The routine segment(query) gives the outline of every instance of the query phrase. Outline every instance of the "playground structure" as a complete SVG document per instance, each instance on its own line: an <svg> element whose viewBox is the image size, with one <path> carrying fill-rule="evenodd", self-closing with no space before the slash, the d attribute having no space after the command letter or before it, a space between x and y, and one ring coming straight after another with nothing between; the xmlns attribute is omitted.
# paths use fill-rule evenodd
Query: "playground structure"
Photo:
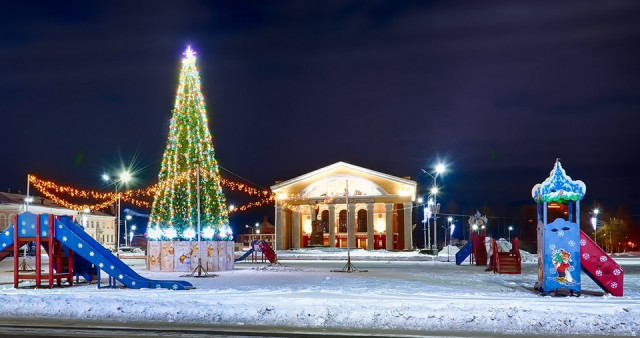
<svg viewBox="0 0 640 338"><path fill-rule="evenodd" d="M475 264L479 266L487 266L487 253L485 241L486 241L486 235L483 229L480 234L472 233L470 239L462 249L456 253L456 264L460 265L470 256L470 263Z"/></svg>
<svg viewBox="0 0 640 338"><path fill-rule="evenodd" d="M538 221L537 232L538 280L534 288L544 295L563 289L579 296L581 291L580 270L584 271L592 279L605 291L615 296L623 296L623 289L624 273L623 269L580 229L580 201L586 193L586 186L581 180L574 181L568 176L557 159L555 165L549 176L543 183L535 185L532 190L532 197L537 203L537 217ZM551 223L548 222L549 204L566 206L568 219L558 218Z"/></svg>
<svg viewBox="0 0 640 338"><path fill-rule="evenodd" d="M509 251L499 251L499 248L495 239L491 239L491 244L492 252L488 271L493 271L494 273L505 274L521 274L521 264L522 260L519 248L519 242L517 237L515 237L512 242L512 249Z"/></svg>
<svg viewBox="0 0 640 338"><path fill-rule="evenodd" d="M78 281L81 276L88 282L96 279L100 288L100 274L104 271L109 277L109 286L116 287L118 282L127 287L135 289L146 288L163 288L177 290L183 290L195 288L189 282L169 280L153 280L142 277L110 252L88 234L68 216L56 216L49 214L36 214L25 212L14 217L13 224L3 231L0 237L0 261L13 253L14 259L14 287L17 288L20 280L35 280L36 287L41 287L44 281L49 288L53 287L55 281L58 286L62 285L62 280L66 279L68 285L72 287L74 276ZM35 242L35 265L34 272L19 268L19 248L31 242ZM41 255L43 246L49 258L48 271L42 274L42 260Z"/></svg>
<svg viewBox="0 0 640 338"><path fill-rule="evenodd" d="M275 264L277 262L277 258L275 253L271 247L263 240L254 240L251 245L250 249L244 254L240 257L234 260L235 262L244 261L247 257L251 256L251 262L258 262L257 253L261 253L261 261L264 262L265 257L271 264Z"/></svg>

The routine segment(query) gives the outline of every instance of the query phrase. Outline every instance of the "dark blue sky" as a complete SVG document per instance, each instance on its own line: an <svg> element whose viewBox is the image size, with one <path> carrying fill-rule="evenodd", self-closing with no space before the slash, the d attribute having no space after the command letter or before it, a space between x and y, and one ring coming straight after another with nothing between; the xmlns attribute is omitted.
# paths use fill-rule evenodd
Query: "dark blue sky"
<svg viewBox="0 0 640 338"><path fill-rule="evenodd" d="M637 139L640 116L640 6L639 1L573 1L476 2L420 1L232 1L6 2L0 14L0 94L2 161L0 168L0 190L25 190L27 172L57 182L89 189L101 189L100 174L135 161L139 188L155 182L166 140L182 53L188 44L196 51L219 165L265 187L339 161L428 183L420 168L430 169L438 159L447 160L451 172L444 177L445 200L455 201L463 213L488 205L496 209L531 204L530 190L547 177L558 156L569 175L587 183L586 206L600 204L609 211L625 205L632 213L640 214L640 143Z"/></svg>

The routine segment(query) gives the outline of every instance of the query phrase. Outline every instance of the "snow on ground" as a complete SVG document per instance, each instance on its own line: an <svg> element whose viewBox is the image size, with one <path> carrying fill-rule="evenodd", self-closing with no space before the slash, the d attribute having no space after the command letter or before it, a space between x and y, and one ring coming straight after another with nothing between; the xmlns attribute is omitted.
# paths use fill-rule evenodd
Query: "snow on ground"
<svg viewBox="0 0 640 338"><path fill-rule="evenodd" d="M583 273L582 297L542 297L532 290L537 277L537 263L523 263L522 275L502 275L486 272L485 268L466 264L456 267L454 254L447 263L447 255L434 257L412 252L369 252L362 250L351 250L354 267L369 272L341 273L331 271L342 269L346 262L346 249L303 249L278 252L282 265L241 262L231 271L217 272L215 278L179 277L185 273L151 272L144 270L144 260L124 260L145 277L163 279L183 279L192 282L198 289L188 291L113 289L97 289L95 284L49 289L13 288L12 258L0 262L0 318L50 318L104 320L119 322L188 323L225 326L256 326L330 330L335 328L372 330L387 335L461 333L536 335L582 335L635 336L640 333L640 258L636 255L614 257L625 269L625 296L618 298L607 295Z"/></svg>

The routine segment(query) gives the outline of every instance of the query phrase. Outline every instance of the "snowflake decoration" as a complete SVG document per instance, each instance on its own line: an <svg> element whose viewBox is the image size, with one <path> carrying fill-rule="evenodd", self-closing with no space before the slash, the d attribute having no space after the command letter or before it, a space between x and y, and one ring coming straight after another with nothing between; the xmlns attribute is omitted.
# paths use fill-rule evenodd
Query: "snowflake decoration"
<svg viewBox="0 0 640 338"><path fill-rule="evenodd" d="M580 246L584 246L586 245L586 241L585 239L581 239L580 242Z"/></svg>
<svg viewBox="0 0 640 338"><path fill-rule="evenodd" d="M584 253L582 256L583 259L588 260L590 258L590 254L588 253Z"/></svg>
<svg viewBox="0 0 640 338"><path fill-rule="evenodd" d="M549 271L549 272L551 275L555 275L557 272L558 271L554 268L550 268Z"/></svg>
<svg viewBox="0 0 640 338"><path fill-rule="evenodd" d="M2 243L2 246L5 247L6 247L6 243Z"/></svg>
<svg viewBox="0 0 640 338"><path fill-rule="evenodd" d="M576 245L575 241L571 240L568 242L569 246L574 247Z"/></svg>
<svg viewBox="0 0 640 338"><path fill-rule="evenodd" d="M605 256L601 256L600 259L601 262L606 262L607 261L607 257Z"/></svg>
<svg viewBox="0 0 640 338"><path fill-rule="evenodd" d="M67 241L67 237L65 236L63 236L62 240L63 238L63 242L66 242Z"/></svg>
<svg viewBox="0 0 640 338"><path fill-rule="evenodd" d="M78 247L80 250L83 246L83 244L82 243L78 243Z"/></svg>
<svg viewBox="0 0 640 338"><path fill-rule="evenodd" d="M550 244L549 247L550 250L555 250L556 248L555 244Z"/></svg>
<svg viewBox="0 0 640 338"><path fill-rule="evenodd" d="M42 231L42 236L45 237L47 236L47 232L46 231Z"/></svg>
<svg viewBox="0 0 640 338"><path fill-rule="evenodd" d="M114 265L111 265L110 268L112 271L114 269Z"/></svg>
<svg viewBox="0 0 640 338"><path fill-rule="evenodd" d="M24 226L25 224L26 226L26 221L23 220L21 224Z"/></svg>
<svg viewBox="0 0 640 338"><path fill-rule="evenodd" d="M161 288L161 285L160 284L156 284L156 288L159 288L157 289Z"/></svg>
<svg viewBox="0 0 640 338"><path fill-rule="evenodd" d="M10 235L9 231L6 231L5 234L5 236L9 236Z"/></svg>
<svg viewBox="0 0 640 338"><path fill-rule="evenodd" d="M565 233L564 231L559 231L558 233L558 237L564 237Z"/></svg>
<svg viewBox="0 0 640 338"><path fill-rule="evenodd" d="M598 276L602 276L603 274L601 270L596 270L595 274Z"/></svg>
<svg viewBox="0 0 640 338"><path fill-rule="evenodd" d="M136 282L134 281L131 282L133 287L134 286L136 285Z"/></svg>
<svg viewBox="0 0 640 338"><path fill-rule="evenodd" d="M44 225L48 225L49 224L47 219L46 221L45 219L44 224Z"/></svg>
<svg viewBox="0 0 640 338"><path fill-rule="evenodd" d="M103 268L104 266L104 262L103 264L102 262L98 264L100 268Z"/></svg>
<svg viewBox="0 0 640 338"><path fill-rule="evenodd" d="M575 270L575 267L573 266L569 266L567 270L569 270L571 272Z"/></svg>
<svg viewBox="0 0 640 338"><path fill-rule="evenodd" d="M121 274L120 275L119 273L118 278L122 280L124 276Z"/></svg>
<svg viewBox="0 0 640 338"><path fill-rule="evenodd" d="M618 285L617 282L613 282L610 284L611 288L615 289L616 288L617 288Z"/></svg>
<svg viewBox="0 0 640 338"><path fill-rule="evenodd" d="M621 270L619 269L614 269L613 274L617 276L619 276L621 274Z"/></svg>
<svg viewBox="0 0 640 338"><path fill-rule="evenodd" d="M31 229L35 229L35 224L31 224Z"/></svg>
<svg viewBox="0 0 640 338"><path fill-rule="evenodd" d="M62 229L63 227L63 226L61 223L58 227L60 228L58 229Z"/></svg>
<svg viewBox="0 0 640 338"><path fill-rule="evenodd" d="M92 250L89 254L91 254L89 255L93 257L94 256L94 252Z"/></svg>
<svg viewBox="0 0 640 338"><path fill-rule="evenodd" d="M177 284L173 284L172 289L177 290L178 289L178 285Z"/></svg>
<svg viewBox="0 0 640 338"><path fill-rule="evenodd" d="M21 232L23 235L26 234L26 230L24 229L22 229Z"/></svg>

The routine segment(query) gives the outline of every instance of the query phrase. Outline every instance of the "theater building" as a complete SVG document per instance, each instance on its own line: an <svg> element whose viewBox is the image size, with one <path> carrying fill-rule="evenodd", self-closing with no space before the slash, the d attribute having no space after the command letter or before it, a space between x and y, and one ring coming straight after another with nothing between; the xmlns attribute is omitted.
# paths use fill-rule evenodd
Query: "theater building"
<svg viewBox="0 0 640 338"><path fill-rule="evenodd" d="M412 208L416 195L416 182L406 178L402 178L360 167L343 162L339 162L289 180L277 183L270 188L276 196L276 246L278 250L292 249L316 246L335 247L349 247L353 248L399 250L412 248Z"/></svg>

